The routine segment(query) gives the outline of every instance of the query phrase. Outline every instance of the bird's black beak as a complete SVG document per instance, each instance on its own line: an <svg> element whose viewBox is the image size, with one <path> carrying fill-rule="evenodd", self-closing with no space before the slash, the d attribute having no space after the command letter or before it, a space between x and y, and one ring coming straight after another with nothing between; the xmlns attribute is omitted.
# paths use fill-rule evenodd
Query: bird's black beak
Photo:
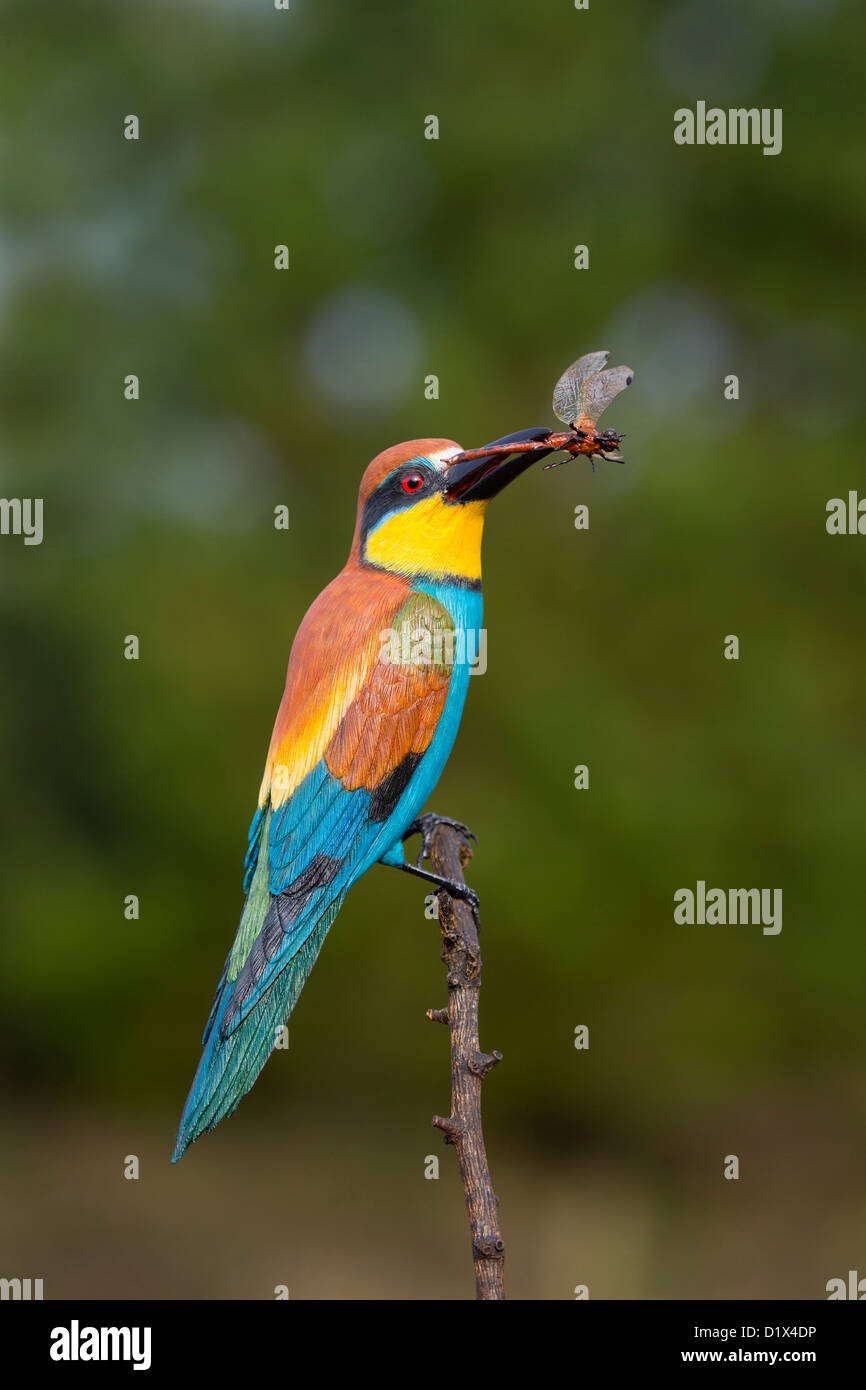
<svg viewBox="0 0 866 1390"><path fill-rule="evenodd" d="M533 463L555 450L547 449L521 450L521 444L543 440L551 433L548 426L516 432L492 442L496 445L514 444L514 452L500 452L464 460L458 456L448 469L444 490L445 495L450 501L461 502L487 500L496 495Z"/></svg>

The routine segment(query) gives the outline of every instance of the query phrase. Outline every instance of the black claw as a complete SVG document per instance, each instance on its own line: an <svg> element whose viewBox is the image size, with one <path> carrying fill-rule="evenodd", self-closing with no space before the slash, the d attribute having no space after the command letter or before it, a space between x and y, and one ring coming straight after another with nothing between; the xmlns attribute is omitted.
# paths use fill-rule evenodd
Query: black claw
<svg viewBox="0 0 866 1390"><path fill-rule="evenodd" d="M476 927L480 931L480 902L477 892L467 885L451 881L442 881L437 890L446 892L452 897L465 901L471 908Z"/></svg>
<svg viewBox="0 0 866 1390"><path fill-rule="evenodd" d="M449 825L467 838L471 838L477 842L477 837L466 825L452 818L430 812L422 815L414 820L401 837L402 842L416 833L421 836L421 844L416 861L418 868L422 865L424 859L430 857L429 850L432 835L436 827L441 824Z"/></svg>

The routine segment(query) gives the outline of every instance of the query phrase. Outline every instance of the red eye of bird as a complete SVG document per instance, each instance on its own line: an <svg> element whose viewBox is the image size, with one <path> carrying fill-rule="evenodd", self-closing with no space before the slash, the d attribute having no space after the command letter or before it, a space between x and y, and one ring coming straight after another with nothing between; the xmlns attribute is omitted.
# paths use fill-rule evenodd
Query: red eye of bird
<svg viewBox="0 0 866 1390"><path fill-rule="evenodd" d="M419 473L410 473L403 477L402 482L402 487L405 493L415 493L424 485L424 479Z"/></svg>

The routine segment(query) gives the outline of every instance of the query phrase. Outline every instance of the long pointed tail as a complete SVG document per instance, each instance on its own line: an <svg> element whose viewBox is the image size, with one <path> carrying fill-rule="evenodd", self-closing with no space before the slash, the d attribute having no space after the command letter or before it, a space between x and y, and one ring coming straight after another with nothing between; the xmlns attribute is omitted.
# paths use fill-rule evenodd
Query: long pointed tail
<svg viewBox="0 0 866 1390"><path fill-rule="evenodd" d="M312 969L324 939L342 901L341 896L326 909L295 954L241 1022L224 1035L222 1025L232 991L224 980L220 986L205 1036L205 1047L183 1111L172 1162L177 1162L189 1145L233 1112L243 1097L252 1087L276 1043L279 1029L288 1019Z"/></svg>

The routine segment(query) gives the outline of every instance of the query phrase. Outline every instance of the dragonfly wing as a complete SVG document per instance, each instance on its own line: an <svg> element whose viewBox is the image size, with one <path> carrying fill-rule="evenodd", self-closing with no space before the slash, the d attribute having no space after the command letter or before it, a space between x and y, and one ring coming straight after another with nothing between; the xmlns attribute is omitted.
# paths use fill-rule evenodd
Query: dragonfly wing
<svg viewBox="0 0 866 1390"><path fill-rule="evenodd" d="M553 395L553 410L558 419L569 425L583 414L582 397L584 382L605 367L609 357L609 351L600 351L584 355L571 364L557 382Z"/></svg>
<svg viewBox="0 0 866 1390"><path fill-rule="evenodd" d="M631 368L623 366L598 371L582 384L578 422L581 427L593 426L617 395L632 382L634 373Z"/></svg>

